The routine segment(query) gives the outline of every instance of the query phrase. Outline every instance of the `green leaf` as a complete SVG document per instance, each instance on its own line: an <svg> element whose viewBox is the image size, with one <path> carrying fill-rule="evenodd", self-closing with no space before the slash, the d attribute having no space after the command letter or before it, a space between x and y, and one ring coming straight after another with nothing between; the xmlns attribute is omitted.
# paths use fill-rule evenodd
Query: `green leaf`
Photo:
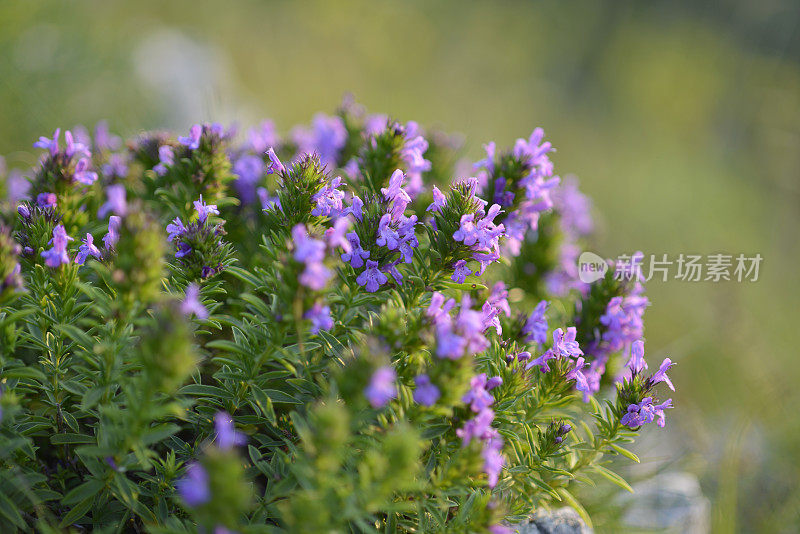
<svg viewBox="0 0 800 534"><path fill-rule="evenodd" d="M178 394L185 395L206 396L218 398L223 398L228 397L228 393L224 390L218 387L200 384L191 384L186 386L185 386L178 391Z"/></svg>
<svg viewBox="0 0 800 534"><path fill-rule="evenodd" d="M28 527L18 510L18 506L11 501L4 493L0 492L0 514L18 527L24 531L28 529Z"/></svg>
<svg viewBox="0 0 800 534"><path fill-rule="evenodd" d="M595 471L608 480L620 487L634 494L634 491L630 485L621 476L614 472L602 466L598 465L594 465L593 467Z"/></svg>
<svg viewBox="0 0 800 534"><path fill-rule="evenodd" d="M72 444L76 443L85 444L92 444L96 443L95 437L91 436L73 433L59 433L51 436L50 439L51 443L56 444Z"/></svg>
<svg viewBox="0 0 800 534"><path fill-rule="evenodd" d="M101 479L92 478L68 492L61 501L62 504L67 505L73 504L93 497L105 487L105 483Z"/></svg>
<svg viewBox="0 0 800 534"><path fill-rule="evenodd" d="M558 492L564 499L581 517L589 528L593 528L593 526L591 518L586 510L568 490L564 488L559 488Z"/></svg>
<svg viewBox="0 0 800 534"><path fill-rule="evenodd" d="M7 369L2 372L2 376L7 379L34 379L43 382L47 379L43 372L35 367L17 367L15 368Z"/></svg>
<svg viewBox="0 0 800 534"><path fill-rule="evenodd" d="M637 463L640 463L640 459L637 455L630 451L611 442L610 447L620 454L628 458Z"/></svg>
<svg viewBox="0 0 800 534"><path fill-rule="evenodd" d="M71 525L86 515L90 508L95 497L94 496L90 496L73 507L63 518L59 526L61 528L65 528L70 525Z"/></svg>

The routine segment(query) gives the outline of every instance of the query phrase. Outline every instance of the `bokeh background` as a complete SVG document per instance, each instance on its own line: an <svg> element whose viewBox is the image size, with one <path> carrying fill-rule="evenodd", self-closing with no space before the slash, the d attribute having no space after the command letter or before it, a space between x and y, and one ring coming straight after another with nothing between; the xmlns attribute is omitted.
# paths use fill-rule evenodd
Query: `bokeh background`
<svg viewBox="0 0 800 534"><path fill-rule="evenodd" d="M646 288L652 304L645 316L648 353L654 361L666 355L679 363L671 374L678 389L666 431L653 430L638 450L646 464L695 472L711 502L714 532L796 532L800 527L800 326L800 246L800 7L796 1L767 0L608 2L596 1L366 1L269 2L250 0L220 2L144 0L134 2L1 0L0 5L0 150L10 167L28 167L37 160L31 142L56 128L108 119L113 131L127 135L153 128L185 129L198 120L237 121L244 127L270 116L283 132L319 111L333 112L347 91L370 110L464 134L466 157L477 160L482 143L495 139L501 147L541 125L557 149L556 172L579 176L582 187L594 200L601 227L594 250L607 258L641 249L647 254L762 254L763 260L758 282L696 283L652 280Z"/></svg>

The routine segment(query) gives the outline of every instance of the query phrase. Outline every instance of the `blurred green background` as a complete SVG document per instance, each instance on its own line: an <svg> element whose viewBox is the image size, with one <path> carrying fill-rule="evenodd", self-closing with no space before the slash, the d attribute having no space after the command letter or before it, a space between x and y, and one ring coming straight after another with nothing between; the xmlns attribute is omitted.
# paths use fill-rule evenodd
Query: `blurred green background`
<svg viewBox="0 0 800 534"><path fill-rule="evenodd" d="M558 174L576 174L596 205L601 225L595 250L607 258L640 249L647 254L761 254L764 259L758 282L695 283L650 281L646 290L653 304L645 316L648 353L653 361L669 354L677 363L672 377L678 388L667 429L640 452L648 463L676 457L680 468L697 472L712 503L714 532L795 531L800 523L800 399L798 234L800 215L800 7L793 1L562 2L352 1L287 2L40 1L1 0L0 7L0 148L11 168L35 163L32 141L56 128L108 118L113 131L127 135L151 128L185 128L200 120L238 121L244 127L271 116L283 132L319 111L333 112L346 91L371 110L465 134L467 157L477 159L482 143L495 139L501 147L541 125L558 150L554 158Z"/></svg>

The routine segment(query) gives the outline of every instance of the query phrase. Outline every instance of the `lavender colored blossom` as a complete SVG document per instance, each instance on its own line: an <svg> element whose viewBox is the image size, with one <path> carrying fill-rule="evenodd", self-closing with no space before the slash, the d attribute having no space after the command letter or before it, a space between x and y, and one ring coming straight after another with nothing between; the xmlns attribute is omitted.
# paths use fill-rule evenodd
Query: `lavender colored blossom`
<svg viewBox="0 0 800 534"><path fill-rule="evenodd" d="M107 187L106 189L107 201L102 205L98 211L98 218L105 218L110 212L120 216L125 216L127 212L126 190L123 184L115 184Z"/></svg>
<svg viewBox="0 0 800 534"><path fill-rule="evenodd" d="M55 156L59 151L59 146L60 128L56 128L53 135L52 139L42 136L40 136L38 141L34 143L34 147L43 149L48 150L51 156Z"/></svg>
<svg viewBox="0 0 800 534"><path fill-rule="evenodd" d="M243 205L249 205L256 201L256 186L266 172L266 167L261 157L246 154L237 159L233 167L233 173L238 177L234 183L241 201Z"/></svg>
<svg viewBox="0 0 800 534"><path fill-rule="evenodd" d="M487 439L492 436L493 432L491 425L494 420L494 411L489 408L484 408L472 419L468 420L461 429L457 429L455 434L462 439L462 446L468 446L472 439L483 440Z"/></svg>
<svg viewBox="0 0 800 534"><path fill-rule="evenodd" d="M311 214L317 216L336 216L342 211L343 207L342 201L344 197L344 192L337 189L341 183L341 177L337 177L326 185L311 198L316 204Z"/></svg>
<svg viewBox="0 0 800 534"><path fill-rule="evenodd" d="M379 288L382 285L388 281L388 277L378 269L378 262L370 260L367 260L367 265L365 270L357 277L356 281L358 285L364 287L369 292L376 292Z"/></svg>
<svg viewBox="0 0 800 534"><path fill-rule="evenodd" d="M361 221L363 217L363 201L357 195L353 195L351 201L351 206L345 210L345 214L350 213L357 219L355 220Z"/></svg>
<svg viewBox="0 0 800 534"><path fill-rule="evenodd" d="M526 341L541 344L545 343L547 338L548 323L545 315L548 304L547 300L542 300L537 305L534 310L528 318L521 332L525 337Z"/></svg>
<svg viewBox="0 0 800 534"><path fill-rule="evenodd" d="M271 120L266 120L261 122L258 126L249 130L247 135L249 146L253 151L259 154L263 154L269 148L277 145L279 141L274 124Z"/></svg>
<svg viewBox="0 0 800 534"><path fill-rule="evenodd" d="M116 245L120 237L119 235L119 231L121 224L121 217L114 215L110 216L108 226L108 231L106 235L103 239L106 249L112 250Z"/></svg>
<svg viewBox="0 0 800 534"><path fill-rule="evenodd" d="M158 148L159 161L160 162L153 167L154 172L160 176L165 175L168 169L168 167L174 165L174 152L172 147L168 145L163 145Z"/></svg>
<svg viewBox="0 0 800 534"><path fill-rule="evenodd" d="M190 132L189 136L182 136L178 137L178 141L181 145L185 146L191 150L195 150L199 147L200 141L202 134L202 126L199 124L195 124L190 128Z"/></svg>
<svg viewBox="0 0 800 534"><path fill-rule="evenodd" d="M80 246L79 251L76 255L74 262L79 265L83 265L89 255L93 256L98 259L101 258L101 252L93 243L93 236L91 233L87 233Z"/></svg>
<svg viewBox="0 0 800 534"><path fill-rule="evenodd" d="M271 147L267 150L267 154L270 161L271 162L267 169L267 174L280 173L285 173L286 169L276 154L273 148Z"/></svg>
<svg viewBox="0 0 800 534"><path fill-rule="evenodd" d="M201 301L200 298L200 289L199 285L195 283L190 283L185 290L185 296L181 303L180 310L184 315L189 316L194 313L198 319L204 320L209 316L208 311Z"/></svg>
<svg viewBox="0 0 800 534"><path fill-rule="evenodd" d="M384 199L390 202L397 202L402 204L403 208L412 201L408 194L403 188L406 177L401 169L396 169L391 175L388 188L381 188L381 191L384 196Z"/></svg>
<svg viewBox="0 0 800 534"><path fill-rule="evenodd" d="M334 326L334 322L331 316L331 312L329 306L323 306L317 302L304 314L304 318L310 320L312 324L310 332L316 334L321 330L329 330Z"/></svg>
<svg viewBox="0 0 800 534"><path fill-rule="evenodd" d="M342 254L341 259L346 262L349 262L353 268L359 268L365 265L365 260L370 257L370 252L363 249L360 242L360 239L355 232L350 232L345 235L350 245L350 251Z"/></svg>
<svg viewBox="0 0 800 534"><path fill-rule="evenodd" d="M392 219L391 215L387 213L382 216L379 222L378 231L378 236L375 243L379 246L385 246L390 250L394 250L398 248L400 240L398 232L394 229L390 227L390 224Z"/></svg>
<svg viewBox="0 0 800 534"><path fill-rule="evenodd" d="M298 147L299 154L309 154L316 153L319 157L321 164L325 167L332 167L336 165L339 154L347 139L347 132L343 120L337 116L329 116L322 114L317 114L312 121L312 128L296 128L293 133L293 138Z"/></svg>
<svg viewBox="0 0 800 534"><path fill-rule="evenodd" d="M211 500L211 493L209 485L209 477L207 472L203 466L196 462L192 462L187 467L185 476L176 483L176 489L183 500L189 507L194 508L204 505Z"/></svg>
<svg viewBox="0 0 800 534"><path fill-rule="evenodd" d="M671 398L661 404L653 405L653 397L645 397L639 404L630 404L620 421L621 424L634 429L658 419L657 425L660 427L665 427L665 410L673 407Z"/></svg>
<svg viewBox="0 0 800 534"><path fill-rule="evenodd" d="M68 264L70 261L67 251L67 246L68 242L74 240L67 235L63 225L59 223L53 230L53 237L50 241L52 248L41 252L41 256L45 259L45 264L49 267L56 268L63 264Z"/></svg>
<svg viewBox="0 0 800 534"><path fill-rule="evenodd" d="M27 220L31 218L31 214L30 210L26 205L22 204L17 207L17 211L18 213L22 218Z"/></svg>
<svg viewBox="0 0 800 534"><path fill-rule="evenodd" d="M247 440L245 434L236 431L232 417L226 411L219 411L214 418L214 426L216 434L215 442L220 450L228 450L238 445L244 445Z"/></svg>
<svg viewBox="0 0 800 534"><path fill-rule="evenodd" d="M565 377L568 380L576 380L575 389L584 393L584 401L588 403L588 398L591 394L591 390L586 377L583 372L583 369L586 365L583 357L578 357L573 366L567 373Z"/></svg>
<svg viewBox="0 0 800 534"><path fill-rule="evenodd" d="M416 388L413 394L414 401L424 406L430 406L434 405L441 395L439 390L431 381L429 376L425 374L415 377L415 382Z"/></svg>
<svg viewBox="0 0 800 534"><path fill-rule="evenodd" d="M396 398L397 392L395 384L396 374L393 368L386 366L376 369L371 378L369 385L364 389L364 394L372 407L377 408L385 406L391 400Z"/></svg>
<svg viewBox="0 0 800 534"><path fill-rule="evenodd" d="M449 312L456 306L456 302L453 298L448 299L442 294L438 292L432 292L431 301L426 311L426 315L431 319L432 324L449 324L450 320Z"/></svg>
<svg viewBox="0 0 800 534"><path fill-rule="evenodd" d="M465 260L460 260L455 263L454 268L454 272L451 279L457 283L463 283L467 277L473 272L468 268Z"/></svg>
<svg viewBox="0 0 800 534"><path fill-rule="evenodd" d="M631 350L631 356L627 366L630 371L637 374L648 368L647 364L644 357L644 342L641 340L637 340L633 342Z"/></svg>
<svg viewBox="0 0 800 534"><path fill-rule="evenodd" d="M553 351L552 349L548 349L545 353L538 357L533 360L526 365L526 369L530 369L537 366L539 367L541 372L545 373L550 371L549 365L547 363L549 360L556 359L557 355Z"/></svg>
<svg viewBox="0 0 800 534"><path fill-rule="evenodd" d="M613 353L626 348L643 336L643 316L645 309L649 303L647 298L642 295L644 287L637 281L628 295L623 297L619 296L610 299L605 312L600 318L600 322L605 328L602 334L602 340L606 346L607 353Z"/></svg>
<svg viewBox="0 0 800 534"><path fill-rule="evenodd" d="M493 307L504 313L507 317L511 317L511 311L509 303L507 299L509 294L504 282L498 281L494 285L490 294L487 300Z"/></svg>
<svg viewBox="0 0 800 534"><path fill-rule="evenodd" d="M446 198L444 194L434 185L432 189L433 198L433 202L426 208L426 212L427 211L439 212L446 204Z"/></svg>
<svg viewBox="0 0 800 534"><path fill-rule="evenodd" d="M652 376L651 380L654 385L661 382L665 382L669 388L673 391L675 391L674 385L669 378L666 373L669 368L675 365L670 358L665 358L660 366L658 371Z"/></svg>
<svg viewBox="0 0 800 534"><path fill-rule="evenodd" d="M96 125L94 135L95 146L100 150L107 150L111 151L118 150L122 145L122 140L117 136L110 133L107 121L101 120Z"/></svg>
<svg viewBox="0 0 800 534"><path fill-rule="evenodd" d="M16 169L12 169L6 179L7 200L10 204L14 204L22 200L26 200L30 198L28 195L31 185L29 180L24 176L20 170Z"/></svg>
<svg viewBox="0 0 800 534"><path fill-rule="evenodd" d="M211 204L207 206L204 202L201 194L199 200L193 202L194 207L198 214L200 224L205 223L209 215L219 215L219 211L216 205Z"/></svg>
<svg viewBox="0 0 800 534"><path fill-rule="evenodd" d="M341 248L345 253L350 253L352 250L352 245L347 232L351 225L351 221L345 217L339 217L335 219L331 228L326 229L325 234L325 238L327 245L330 249Z"/></svg>
<svg viewBox="0 0 800 534"><path fill-rule="evenodd" d="M566 335L560 327L553 332L553 350L555 354L562 357L579 356L583 355L583 352L580 348L576 338L577 332L575 327L567 327Z"/></svg>
<svg viewBox="0 0 800 534"><path fill-rule="evenodd" d="M314 290L319 290L323 289L332 275L332 272L322 264L325 252L325 242L309 237L304 224L298 224L292 230L292 236L295 248L294 257L296 260L305 264L305 269L298 278L301 284Z"/></svg>
<svg viewBox="0 0 800 534"><path fill-rule="evenodd" d="M484 461L483 469L488 478L488 486L494 488L498 482L500 474L505 463L505 459L502 454L503 440L499 435L491 437L485 441L482 451L482 457Z"/></svg>
<svg viewBox="0 0 800 534"><path fill-rule="evenodd" d="M57 196L53 193L40 193L37 197L36 201L38 206L42 208L55 208L57 204Z"/></svg>
<svg viewBox="0 0 800 534"><path fill-rule="evenodd" d="M470 382L470 388L462 398L462 402L470 406L471 410L477 413L488 407L494 402L494 398L487 390L487 377L484 372L472 378Z"/></svg>
<svg viewBox="0 0 800 534"><path fill-rule="evenodd" d="M167 225L166 229L168 233L168 241L173 241L177 238L185 234L188 230L180 218L176 217L171 223Z"/></svg>

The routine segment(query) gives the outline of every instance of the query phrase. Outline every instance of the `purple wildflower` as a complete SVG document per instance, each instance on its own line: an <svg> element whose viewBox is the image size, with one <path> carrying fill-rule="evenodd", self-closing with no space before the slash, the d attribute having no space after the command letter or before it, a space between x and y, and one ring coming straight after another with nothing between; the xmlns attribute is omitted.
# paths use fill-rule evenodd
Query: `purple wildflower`
<svg viewBox="0 0 800 534"><path fill-rule="evenodd" d="M369 385L364 389L364 394L372 407L377 408L385 406L392 399L396 397L397 393L395 384L396 374L393 368L385 366L377 369L371 377Z"/></svg>
<svg viewBox="0 0 800 534"><path fill-rule="evenodd" d="M564 357L577 356L583 355L583 352L580 348L576 338L577 331L575 327L567 327L566 335L560 327L553 332L553 351L556 355Z"/></svg>
<svg viewBox="0 0 800 534"><path fill-rule="evenodd" d="M462 446L468 446L472 439L484 440L490 438L493 434L493 430L491 426L495 416L494 411L489 408L484 408L472 419L468 420L461 429L457 429L456 433L462 440Z"/></svg>
<svg viewBox="0 0 800 534"><path fill-rule="evenodd" d="M276 154L273 148L271 146L267 151L267 155L271 162L267 169L267 174L280 173L285 173L286 169Z"/></svg>
<svg viewBox="0 0 800 534"><path fill-rule="evenodd" d="M391 222L391 215L387 213L382 216L379 222L378 231L378 236L375 243L379 246L386 246L390 251L398 248L400 237L396 230L392 229L389 225Z"/></svg>
<svg viewBox="0 0 800 534"><path fill-rule="evenodd" d="M87 233L81 244L74 260L76 264L83 265L89 255L93 256L98 259L101 258L101 252L93 243L93 236L91 233Z"/></svg>
<svg viewBox="0 0 800 534"><path fill-rule="evenodd" d="M325 230L325 239L329 248L332 249L339 247L346 253L352 252L352 245L347 234L347 230L351 227L351 221L345 217L339 217L333 222L333 226Z"/></svg>
<svg viewBox="0 0 800 534"><path fill-rule="evenodd" d="M439 212L445 206L446 202L446 198L444 194L434 185L432 189L433 197L433 202L426 208L426 212L427 211Z"/></svg>
<svg viewBox="0 0 800 534"><path fill-rule="evenodd" d="M56 207L57 203L57 196L53 193L40 193L37 197L37 205L42 208L52 208Z"/></svg>
<svg viewBox="0 0 800 534"><path fill-rule="evenodd" d="M167 225L166 229L168 233L168 241L172 241L181 236L185 234L188 230L179 217L176 217L171 223Z"/></svg>
<svg viewBox="0 0 800 534"><path fill-rule="evenodd" d="M261 122L259 126L251 129L248 132L248 141L251 149L257 153L262 154L270 147L278 145L278 138L274 124L271 120L266 120Z"/></svg>
<svg viewBox="0 0 800 534"><path fill-rule="evenodd" d="M460 260L455 263L454 268L454 272L451 279L457 283L463 283L466 277L473 273L468 267L465 260Z"/></svg>
<svg viewBox="0 0 800 534"><path fill-rule="evenodd" d="M316 205L310 214L317 216L334 216L339 214L343 208L342 201L344 197L344 192L339 190L338 187L341 183L341 177L337 177L329 183L328 183L318 192L312 198Z"/></svg>
<svg viewBox="0 0 800 534"><path fill-rule="evenodd" d="M209 316L208 311L200 299L200 290L199 285L195 283L190 283L185 290L185 296L181 303L180 310L184 315L188 316L194 313L198 319L204 320Z"/></svg>
<svg viewBox="0 0 800 534"><path fill-rule="evenodd" d="M196 150L199 146L202 133L202 126L199 124L194 124L190 129L190 136L182 136L178 138L178 142L191 150Z"/></svg>
<svg viewBox="0 0 800 534"><path fill-rule="evenodd" d="M312 128L296 128L292 134L300 154L307 154L316 153L319 157L321 164L326 167L332 167L336 165L339 154L347 139L347 132L343 120L337 116L329 116L322 114L317 114L312 121Z"/></svg>
<svg viewBox="0 0 800 534"><path fill-rule="evenodd" d="M365 270L357 277L356 281L358 285L364 287L369 292L376 292L379 288L382 285L388 281L388 277L378 269L378 262L370 260L367 260L367 265Z"/></svg>
<svg viewBox="0 0 800 534"><path fill-rule="evenodd" d="M45 264L49 267L56 268L63 264L68 264L70 261L67 251L67 247L68 241L74 240L67 235L63 224L58 224L53 231L53 237L48 244L52 244L52 248L41 252L41 256L45 259Z"/></svg>
<svg viewBox="0 0 800 534"><path fill-rule="evenodd" d="M546 336L548 328L548 323L545 315L548 305L548 301L542 300L538 304L527 320L522 330L522 334L526 336L524 340L541 344L546 343Z"/></svg>
<svg viewBox="0 0 800 534"><path fill-rule="evenodd" d="M535 365L539 367L541 372L549 372L550 370L547 361L558 358L551 348L545 352L545 353L538 357L533 360L526 365L526 369L532 369Z"/></svg>
<svg viewBox="0 0 800 534"><path fill-rule="evenodd" d="M115 185L111 185L106 188L107 202L102 205L98 211L98 218L103 218L110 213L113 213L120 216L125 216L127 212L126 190L123 184L116 184Z"/></svg>
<svg viewBox="0 0 800 534"><path fill-rule="evenodd" d="M85 185L92 185L98 178L97 172L89 171L90 162L88 158L81 158L77 163L75 168L74 177L76 181Z"/></svg>
<svg viewBox="0 0 800 534"><path fill-rule="evenodd" d="M665 382L669 388L673 391L675 391L674 385L669 378L666 373L669 368L675 365L670 358L665 358L660 366L658 371L651 378L653 385L661 382Z"/></svg>
<svg viewBox="0 0 800 534"><path fill-rule="evenodd" d="M51 156L55 156L59 150L59 146L60 128L56 128L53 135L52 139L42 136L40 136L38 141L34 143L33 147L49 150Z"/></svg>
<svg viewBox="0 0 800 534"><path fill-rule="evenodd" d="M231 415L224 411L219 411L214 418L214 424L216 435L215 441L219 449L224 450L228 450L238 445L242 445L246 443L246 436L242 433L236 431Z"/></svg>
<svg viewBox="0 0 800 534"><path fill-rule="evenodd" d="M121 217L114 215L109 217L108 233L104 236L103 241L105 245L106 249L113 249L116 245L120 237L119 235L119 231L121 224Z"/></svg>
<svg viewBox="0 0 800 534"><path fill-rule="evenodd" d="M219 215L219 211L216 205L206 205L201 194L199 200L193 202L194 207L198 214L200 224L205 223L209 215Z"/></svg>
<svg viewBox="0 0 800 534"><path fill-rule="evenodd" d="M238 177L234 184L239 194L240 199L244 205L252 204L256 199L256 185L266 172L266 168L264 162L261 157L250 155L244 155L237 159L233 167L233 173Z"/></svg>
<svg viewBox="0 0 800 534"><path fill-rule="evenodd" d="M187 467L185 476L176 483L176 488L180 496L189 507L194 508L203 505L210 501L211 495L209 484L209 477L207 472L203 466L196 462L192 462Z"/></svg>
<svg viewBox="0 0 800 534"><path fill-rule="evenodd" d="M159 163L153 167L154 172L160 176L165 175L168 169L168 166L172 166L174 163L174 152L172 147L168 145L163 145L158 148Z"/></svg>
<svg viewBox="0 0 800 534"><path fill-rule="evenodd" d="M472 378L470 382L470 388L462 398L462 402L470 406L471 410L477 413L490 406L494 401L494 397L487 391L487 377L484 372Z"/></svg>
<svg viewBox="0 0 800 534"><path fill-rule="evenodd" d="M440 390L431 382L430 378L426 373L415 377L415 382L416 388L413 394L413 399L419 404L426 406L433 406L440 397Z"/></svg>
<svg viewBox="0 0 800 534"><path fill-rule="evenodd" d="M353 268L361 268L364 264L364 260L370 257L370 252L363 249L361 246L360 240L358 236L355 232L350 232L345 235L350 245L350 251L341 255L341 259L346 262L349 262Z"/></svg>
<svg viewBox="0 0 800 534"><path fill-rule="evenodd" d="M309 319L312 324L310 331L315 334L319 333L320 330L330 330L334 325L329 306L323 306L317 302L304 314L304 318Z"/></svg>

